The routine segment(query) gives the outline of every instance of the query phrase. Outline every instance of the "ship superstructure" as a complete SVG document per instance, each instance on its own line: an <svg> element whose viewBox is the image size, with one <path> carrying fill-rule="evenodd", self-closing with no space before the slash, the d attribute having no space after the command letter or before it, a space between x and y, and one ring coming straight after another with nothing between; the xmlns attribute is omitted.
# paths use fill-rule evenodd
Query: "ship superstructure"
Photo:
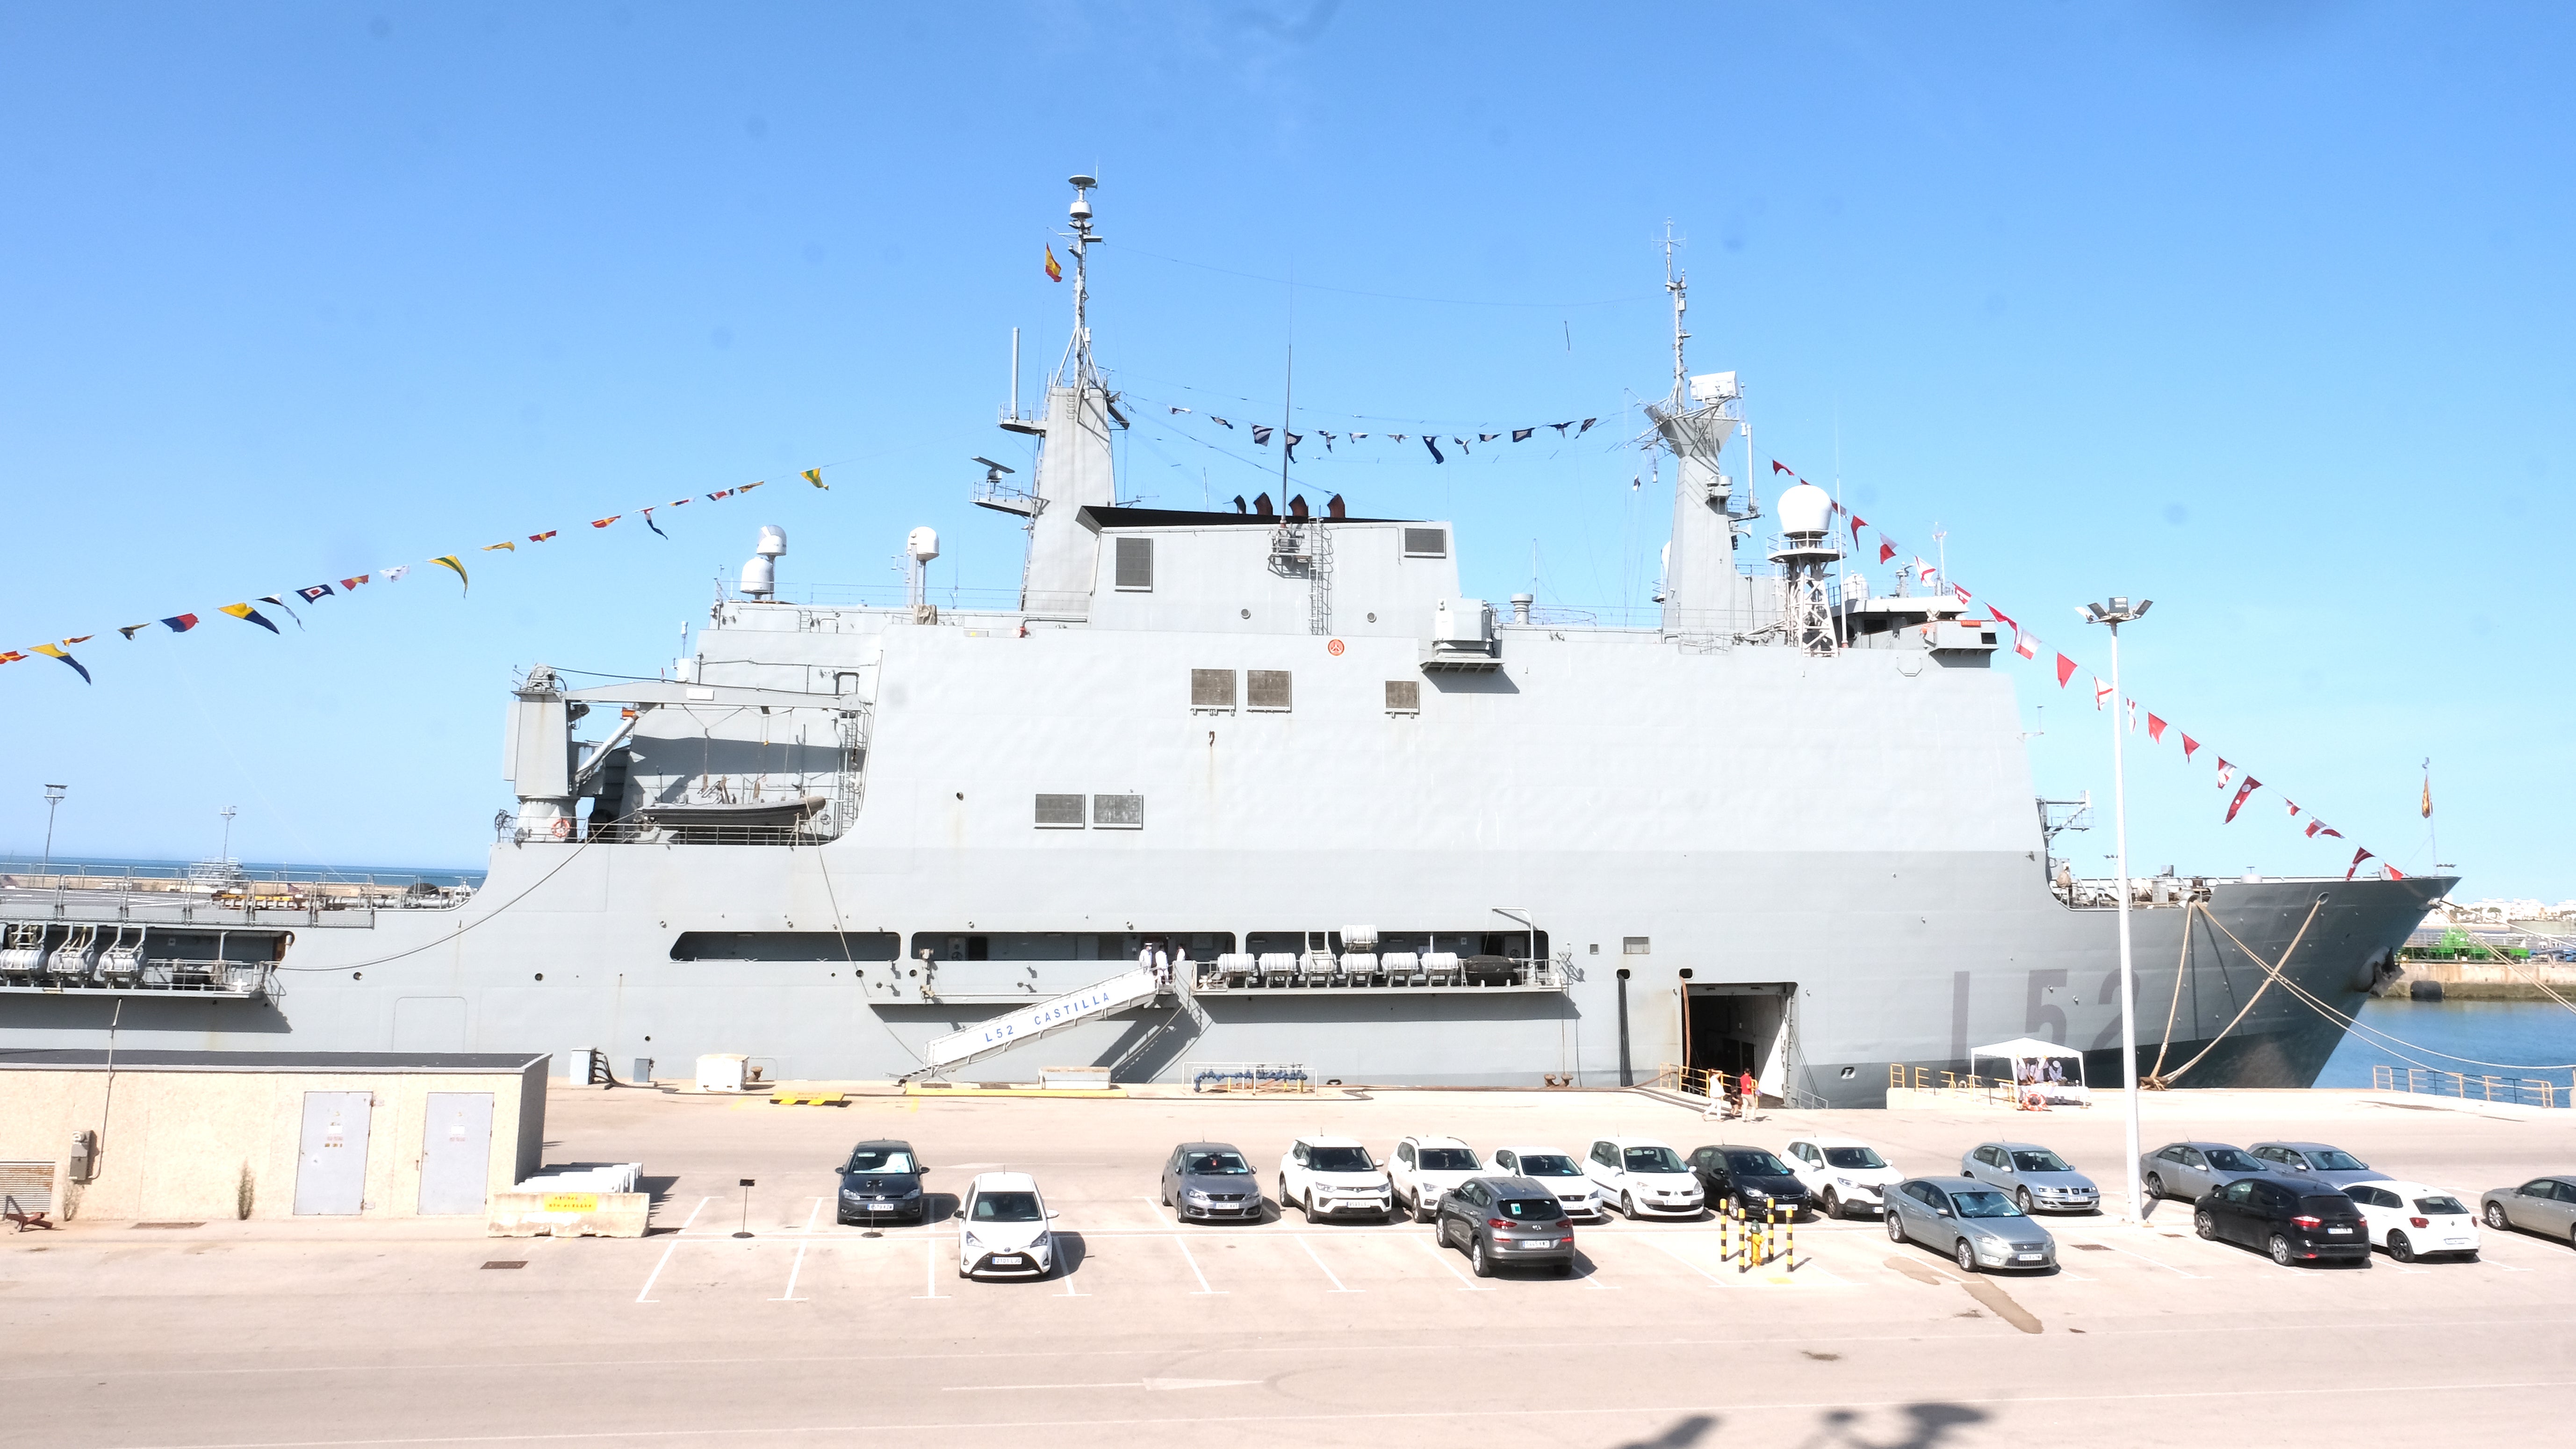
<svg viewBox="0 0 2576 1449"><path fill-rule="evenodd" d="M1672 1067L1752 1071L1775 1097L1852 1105L1878 1101L1892 1066L1966 1069L1970 1043L2025 1034L2086 1049L2095 1080L2114 1080L2116 954L2109 897L2057 874L1992 630L1950 595L1874 597L1838 584L1828 499L1804 484L1760 507L1725 459L1746 421L1735 375L1687 372L1684 276L1674 271L1674 391L1649 414L1674 469L1673 528L1655 626L1568 625L1464 595L1449 521L1349 516L1338 499L1206 512L1120 506L1110 440L1125 418L1090 338L1091 179L1073 179L1073 331L1038 412L1000 420L1040 445L1026 490L995 463L976 499L1027 529L1026 571L1013 608L801 602L778 583L789 541L772 528L667 679L579 689L539 666L509 701L504 768L519 805L500 819L484 888L391 900L59 889L0 891L0 1047L94 1045L121 1004L118 1041L134 1047L602 1051L612 1063L745 1053L771 1077L881 1079L943 1072L1028 1081L1049 1065L1099 1065L1130 1081L1284 1069L1341 1082L1624 1084ZM2449 880L2168 879L2138 884L2139 1015L2186 1055L2218 1042L2191 1084L2305 1085L2340 1031L2268 981L2273 970L2350 1009ZM937 539L913 531L914 579Z"/></svg>

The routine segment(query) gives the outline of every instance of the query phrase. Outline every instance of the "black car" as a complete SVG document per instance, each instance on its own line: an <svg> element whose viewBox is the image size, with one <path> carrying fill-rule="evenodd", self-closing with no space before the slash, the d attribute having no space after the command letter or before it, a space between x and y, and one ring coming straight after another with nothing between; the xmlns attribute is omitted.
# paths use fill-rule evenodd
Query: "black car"
<svg viewBox="0 0 2576 1449"><path fill-rule="evenodd" d="M841 1178L837 1201L837 1221L844 1226L871 1223L890 1217L918 1224L927 1220L927 1202L921 1182L925 1169L908 1143L891 1139L858 1143L839 1169Z"/></svg>
<svg viewBox="0 0 2576 1449"><path fill-rule="evenodd" d="M1794 1219L1803 1215L1809 1205L1808 1190L1784 1161L1765 1148L1720 1144L1700 1147L1689 1153L1688 1163L1702 1185L1710 1209L1718 1211L1729 1198L1740 1205L1748 1216L1760 1218L1776 1207L1783 1217Z"/></svg>
<svg viewBox="0 0 2576 1449"><path fill-rule="evenodd" d="M2195 1203L2194 1226L2201 1239L2230 1241L2265 1250L2276 1263L2286 1266L2299 1261L2351 1261L2369 1267L2370 1237L2360 1212L2351 1199L2328 1183L2308 1179L2268 1177L2239 1179L2203 1194Z"/></svg>
<svg viewBox="0 0 2576 1449"><path fill-rule="evenodd" d="M1496 1269L1520 1266L1549 1266L1560 1276L1571 1276L1575 1263L1573 1228L1552 1188L1534 1179L1508 1176L1470 1178L1439 1198L1434 1221L1435 1241L1466 1253L1476 1277L1489 1277Z"/></svg>

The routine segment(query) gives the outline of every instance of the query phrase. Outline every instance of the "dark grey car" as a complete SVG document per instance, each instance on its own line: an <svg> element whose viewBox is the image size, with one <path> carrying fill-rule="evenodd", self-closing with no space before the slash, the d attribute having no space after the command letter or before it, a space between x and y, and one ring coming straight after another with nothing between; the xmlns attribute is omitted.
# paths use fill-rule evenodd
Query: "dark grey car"
<svg viewBox="0 0 2576 1449"><path fill-rule="evenodd" d="M1472 1177L1440 1198L1433 1225L1437 1243L1466 1252L1476 1277L1490 1277L1497 1269L1524 1266L1552 1268L1558 1276L1571 1276L1575 1264L1574 1229L1552 1187L1530 1177Z"/></svg>
<svg viewBox="0 0 2576 1449"><path fill-rule="evenodd" d="M1247 1159L1233 1145L1215 1142L1180 1143L1168 1157L1161 1174L1160 1201L1185 1221L1261 1221L1265 1205L1256 1176Z"/></svg>
<svg viewBox="0 0 2576 1449"><path fill-rule="evenodd" d="M2269 1164L2272 1171L2283 1176L2298 1176L2328 1183L2338 1189L2360 1182L2380 1180L2387 1176L2347 1151L2323 1143L2270 1141L2254 1144L2250 1151L2253 1156Z"/></svg>
<svg viewBox="0 0 2576 1449"><path fill-rule="evenodd" d="M2006 1190L2025 1214L2041 1211L2098 1212L2100 1194L2096 1185L2052 1150L2038 1144L2025 1142L1991 1142L1978 1145L1962 1157L1962 1175Z"/></svg>
<svg viewBox="0 0 2576 1449"><path fill-rule="evenodd" d="M891 1217L918 1223L926 1221L927 1203L922 1184L923 1167L907 1141L877 1140L858 1143L838 1170L841 1175L836 1218L841 1225L857 1225Z"/></svg>
<svg viewBox="0 0 2576 1449"><path fill-rule="evenodd" d="M1902 1244L1910 1240L1948 1254L1963 1272L2006 1270L2049 1271L2056 1266L2054 1237L2018 1208L2001 1189L1959 1176L1908 1179L1887 1194L1885 1222L1891 1241Z"/></svg>
<svg viewBox="0 0 2576 1449"><path fill-rule="evenodd" d="M2169 1144L2143 1156L2139 1164L2148 1199L2173 1198L2193 1200L2210 1191L2245 1177L2279 1175L2276 1167L2233 1145L2213 1142L2188 1141Z"/></svg>

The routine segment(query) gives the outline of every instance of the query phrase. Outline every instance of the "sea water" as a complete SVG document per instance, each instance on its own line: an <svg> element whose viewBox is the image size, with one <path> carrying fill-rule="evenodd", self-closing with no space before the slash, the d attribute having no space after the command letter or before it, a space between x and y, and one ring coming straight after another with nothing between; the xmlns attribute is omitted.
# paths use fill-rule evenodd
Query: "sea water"
<svg viewBox="0 0 2576 1449"><path fill-rule="evenodd" d="M2324 1067L2315 1085L2332 1088L2370 1088L2375 1065L2392 1068L2402 1077L2411 1067L2466 1074L2472 1095L2480 1091L2476 1079L2485 1076L2508 1080L2529 1079L2555 1082L2555 1104L2567 1108L2576 1094L2576 1012L2555 1002L2415 1001L2393 997L2368 1000L2356 1020L2370 1031L2350 1030Z"/></svg>

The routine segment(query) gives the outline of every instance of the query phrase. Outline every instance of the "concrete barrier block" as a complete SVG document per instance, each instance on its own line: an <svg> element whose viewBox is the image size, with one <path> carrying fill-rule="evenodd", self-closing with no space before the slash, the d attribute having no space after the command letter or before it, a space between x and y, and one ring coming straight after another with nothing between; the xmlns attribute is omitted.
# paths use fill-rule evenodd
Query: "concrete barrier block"
<svg viewBox="0 0 2576 1449"><path fill-rule="evenodd" d="M646 1193L614 1193L510 1191L491 1194L487 1210L487 1235L507 1237L564 1236L644 1237L652 1198Z"/></svg>

